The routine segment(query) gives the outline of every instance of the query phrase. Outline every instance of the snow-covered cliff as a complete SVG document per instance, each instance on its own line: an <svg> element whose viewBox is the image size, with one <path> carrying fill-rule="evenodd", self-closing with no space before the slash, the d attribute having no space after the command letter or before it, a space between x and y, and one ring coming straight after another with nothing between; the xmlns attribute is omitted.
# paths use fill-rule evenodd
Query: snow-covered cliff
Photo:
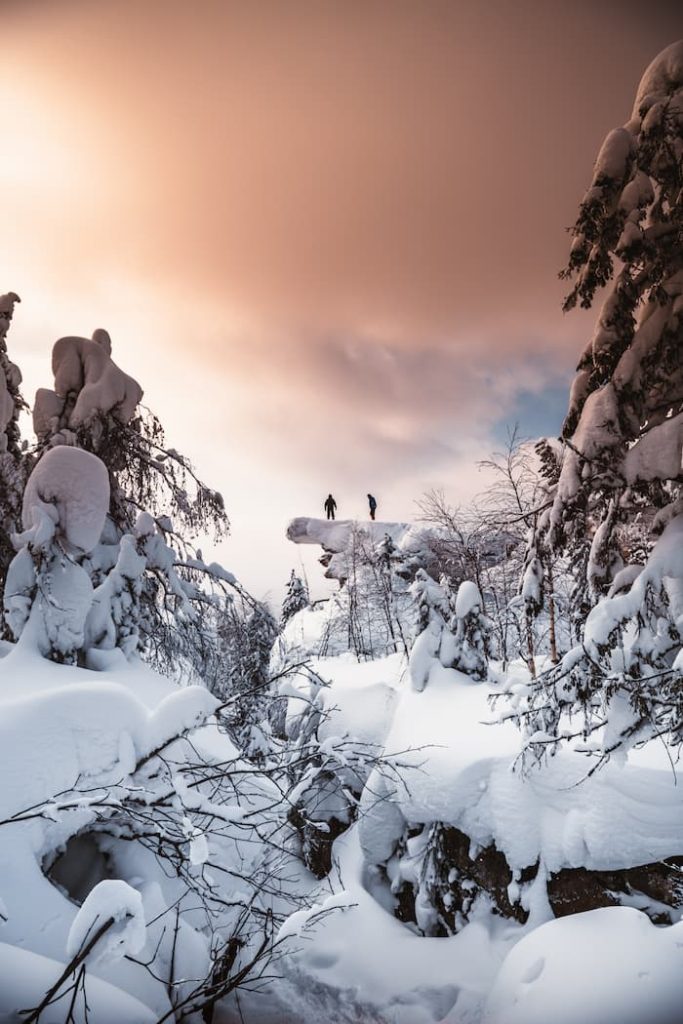
<svg viewBox="0 0 683 1024"><path fill-rule="evenodd" d="M330 579L337 579L343 582L348 576L348 563L354 549L371 549L382 543L388 535L398 550L408 553L418 548L419 540L419 529L413 525L401 522L390 522L346 520L325 520L298 516L289 523L286 533L287 539L297 544L316 544L322 547L323 555L320 560L326 569L325 576Z"/></svg>

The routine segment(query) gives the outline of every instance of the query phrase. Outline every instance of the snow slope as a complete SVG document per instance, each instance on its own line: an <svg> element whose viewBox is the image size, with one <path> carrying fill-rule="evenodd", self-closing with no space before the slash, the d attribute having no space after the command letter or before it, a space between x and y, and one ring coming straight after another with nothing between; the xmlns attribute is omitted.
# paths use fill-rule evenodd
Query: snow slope
<svg viewBox="0 0 683 1024"><path fill-rule="evenodd" d="M36 1006L62 973L64 963L15 946L0 943L0 1021L7 1022L17 1019L11 1011L16 1009ZM135 1024L154 1024L158 1015L123 990L90 974L86 978L85 987L89 1011L86 1019L82 1000L78 1000L74 1010L74 1024ZM48 1019L61 1022L67 1014L69 997L57 1001L50 1015L43 1014L47 1024Z"/></svg>

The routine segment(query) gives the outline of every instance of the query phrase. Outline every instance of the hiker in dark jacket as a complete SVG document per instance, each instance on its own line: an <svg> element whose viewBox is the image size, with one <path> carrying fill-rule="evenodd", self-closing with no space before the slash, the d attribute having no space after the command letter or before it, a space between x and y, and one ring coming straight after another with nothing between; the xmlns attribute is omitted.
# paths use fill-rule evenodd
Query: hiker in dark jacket
<svg viewBox="0 0 683 1024"><path fill-rule="evenodd" d="M335 511L337 506L333 496L329 494L324 504L324 508L326 512L328 520L335 520Z"/></svg>
<svg viewBox="0 0 683 1024"><path fill-rule="evenodd" d="M368 493L367 498L368 496L370 516L371 520L375 520L375 514L377 507L377 501L372 495Z"/></svg>

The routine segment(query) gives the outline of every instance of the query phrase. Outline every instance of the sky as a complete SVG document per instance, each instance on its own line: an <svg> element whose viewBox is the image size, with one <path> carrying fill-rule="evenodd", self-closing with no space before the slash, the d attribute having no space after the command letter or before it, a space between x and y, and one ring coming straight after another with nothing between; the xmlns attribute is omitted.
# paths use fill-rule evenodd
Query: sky
<svg viewBox="0 0 683 1024"><path fill-rule="evenodd" d="M37 386L50 386L50 350L57 337L108 329L116 362L140 381L172 444L190 456L206 481L223 493L233 529L218 554L257 596L278 595L303 553L283 540L290 517L321 514L327 492L335 493L341 517L366 517L368 490L379 499L379 519L413 519L420 494L440 486L454 503L465 501L484 483L477 467L516 421L527 435L557 434L575 361L591 329L593 313L561 314L563 286L556 275L565 262L570 227L604 134L627 120L641 72L663 47L683 36L681 5L664 3L447 0L196 0L0 0L4 60L0 68L0 193L3 207L0 288L21 295L8 343L31 397ZM302 555L315 593L321 586L313 550Z"/></svg>

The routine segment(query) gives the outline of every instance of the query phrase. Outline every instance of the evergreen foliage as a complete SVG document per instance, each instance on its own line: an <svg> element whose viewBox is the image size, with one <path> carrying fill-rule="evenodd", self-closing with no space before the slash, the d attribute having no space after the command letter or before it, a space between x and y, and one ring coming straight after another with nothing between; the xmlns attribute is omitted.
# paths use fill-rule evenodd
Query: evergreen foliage
<svg viewBox="0 0 683 1024"><path fill-rule="evenodd" d="M21 498L27 475L27 465L22 450L18 419L20 412L27 407L20 390L21 378L20 370L9 358L7 346L7 334L12 320L15 304L21 300L14 292L0 296L0 594L3 588L8 566L14 554L11 538L19 527L21 515Z"/></svg>
<svg viewBox="0 0 683 1024"><path fill-rule="evenodd" d="M269 727L267 723L269 707L273 697L269 683L269 666L272 649L278 632L277 623L265 604L242 598L230 601L220 613L217 624L218 665L215 677L206 683L221 701L231 702L224 718L238 747L250 756L259 758L267 751Z"/></svg>
<svg viewBox="0 0 683 1024"><path fill-rule="evenodd" d="M482 596L475 584L471 581L463 581L458 589L457 596L452 604L453 612L451 627L455 639L453 655L451 661L452 667L469 675L475 680L482 681L487 678L490 653L490 640L491 622L484 613Z"/></svg>
<svg viewBox="0 0 683 1024"><path fill-rule="evenodd" d="M305 582L292 570L288 581L285 595L282 606L281 623L283 626L296 614L310 604L308 591Z"/></svg>
<svg viewBox="0 0 683 1024"><path fill-rule="evenodd" d="M574 282L564 307L591 306L599 288L611 282L593 335L579 362L563 431L564 454L551 505L538 524L547 550L568 552L574 565L573 617L582 627L580 642L555 669L541 676L527 703L516 709L527 725L530 746L537 754L556 745L560 732L602 736L596 742L604 755L656 734L677 745L681 742L683 722L680 652L683 641L683 569L678 538L683 524L681 455L683 451L683 101L683 43L666 48L644 74L628 124L609 133L597 158L592 182L579 210L566 277ZM580 723L568 727L564 715L580 711Z"/></svg>

